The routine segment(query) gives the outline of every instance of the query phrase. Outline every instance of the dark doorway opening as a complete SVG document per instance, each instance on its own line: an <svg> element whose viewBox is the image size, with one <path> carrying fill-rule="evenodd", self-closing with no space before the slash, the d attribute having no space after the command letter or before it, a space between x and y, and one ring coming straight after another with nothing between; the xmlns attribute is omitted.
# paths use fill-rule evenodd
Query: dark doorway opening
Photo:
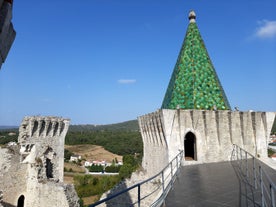
<svg viewBox="0 0 276 207"><path fill-rule="evenodd" d="M184 140L185 159L186 160L197 160L196 153L196 139L195 135L191 132L188 132L185 137Z"/></svg>
<svg viewBox="0 0 276 207"><path fill-rule="evenodd" d="M48 179L51 178L53 178L53 164L52 164L50 159L46 158L46 175Z"/></svg>
<svg viewBox="0 0 276 207"><path fill-rule="evenodd" d="M17 207L24 207L24 202L25 198L24 195L22 195L18 198Z"/></svg>

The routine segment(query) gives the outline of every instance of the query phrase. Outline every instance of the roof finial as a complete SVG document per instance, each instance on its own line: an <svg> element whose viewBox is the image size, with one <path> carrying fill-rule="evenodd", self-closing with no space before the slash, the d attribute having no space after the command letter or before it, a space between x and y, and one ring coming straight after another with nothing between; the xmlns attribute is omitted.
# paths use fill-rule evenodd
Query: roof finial
<svg viewBox="0 0 276 207"><path fill-rule="evenodd" d="M190 23L195 23L196 15L194 11L195 10L191 10L189 13L189 17Z"/></svg>

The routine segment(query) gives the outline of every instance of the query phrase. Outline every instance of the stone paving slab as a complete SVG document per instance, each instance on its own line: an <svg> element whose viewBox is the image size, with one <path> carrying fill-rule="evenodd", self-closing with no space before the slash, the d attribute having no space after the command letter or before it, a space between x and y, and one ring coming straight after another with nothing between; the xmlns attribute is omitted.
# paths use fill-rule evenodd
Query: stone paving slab
<svg viewBox="0 0 276 207"><path fill-rule="evenodd" d="M168 207L213 207L220 206L231 207L240 206L239 181L231 164L231 162L220 162L218 163L213 163L194 165L186 166L181 168L179 175L174 184L173 189L169 193L165 201L165 206Z"/></svg>

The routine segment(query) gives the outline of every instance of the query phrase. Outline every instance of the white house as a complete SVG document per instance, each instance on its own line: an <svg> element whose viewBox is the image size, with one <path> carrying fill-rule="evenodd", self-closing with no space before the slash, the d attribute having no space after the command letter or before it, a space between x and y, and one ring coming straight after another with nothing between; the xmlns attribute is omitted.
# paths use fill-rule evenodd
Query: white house
<svg viewBox="0 0 276 207"><path fill-rule="evenodd" d="M81 156L79 155L73 155L71 156L69 161L71 162L75 161L76 162L79 160L81 160Z"/></svg>

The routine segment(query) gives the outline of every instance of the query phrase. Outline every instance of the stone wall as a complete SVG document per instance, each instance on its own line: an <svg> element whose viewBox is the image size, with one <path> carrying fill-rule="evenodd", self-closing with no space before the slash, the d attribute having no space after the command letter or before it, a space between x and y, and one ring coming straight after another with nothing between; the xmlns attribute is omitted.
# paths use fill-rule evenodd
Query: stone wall
<svg viewBox="0 0 276 207"><path fill-rule="evenodd" d="M18 142L21 147L20 151L21 155L21 162L26 163L33 164L38 163L44 166L49 166L49 168L42 168L40 171L39 179L44 179L49 178L61 181L63 181L64 157L64 141L69 125L69 120L56 117L25 117L19 129L19 133Z"/></svg>
<svg viewBox="0 0 276 207"><path fill-rule="evenodd" d="M274 112L249 112L231 111L191 110L176 110L162 109L150 114L145 115L138 118L141 133L143 138L144 150L143 166L147 171L149 176L159 172L180 150L184 150L184 140L188 133L192 133L195 137L195 161L186 161L185 164L194 163L205 163L222 161L226 161L230 160L231 152L234 144L236 144L258 157L267 157L267 145L275 114Z"/></svg>
<svg viewBox="0 0 276 207"><path fill-rule="evenodd" d="M2 64L5 60L7 56L13 42L15 38L16 33L15 33L12 22L11 23L12 15L12 0L0 0L0 70Z"/></svg>
<svg viewBox="0 0 276 207"><path fill-rule="evenodd" d="M166 166L165 165L169 163L168 150L168 145L164 128L162 122L162 114L158 111L138 118L138 120L143 141L144 145L143 155L143 159L142 164L143 164L143 168L148 170L148 168L157 169L161 169Z"/></svg>
<svg viewBox="0 0 276 207"><path fill-rule="evenodd" d="M63 179L64 151L64 141L69 125L69 120L58 117L46 117L37 116L33 117L25 117L19 129L18 145L0 149L0 187L3 192L3 201L6 205L17 206L18 198L23 198L25 206L31 206L50 207L54 206L67 207L78 207L78 197L73 186L62 183Z"/></svg>
<svg viewBox="0 0 276 207"><path fill-rule="evenodd" d="M20 196L21 195L26 193L27 185L26 178L27 180L27 170L28 166L26 165L21 165L20 162L19 146L12 146L8 148L4 148L0 149L0 187L3 192L3 202L7 204L11 204L15 206L17 206L17 200Z"/></svg>

